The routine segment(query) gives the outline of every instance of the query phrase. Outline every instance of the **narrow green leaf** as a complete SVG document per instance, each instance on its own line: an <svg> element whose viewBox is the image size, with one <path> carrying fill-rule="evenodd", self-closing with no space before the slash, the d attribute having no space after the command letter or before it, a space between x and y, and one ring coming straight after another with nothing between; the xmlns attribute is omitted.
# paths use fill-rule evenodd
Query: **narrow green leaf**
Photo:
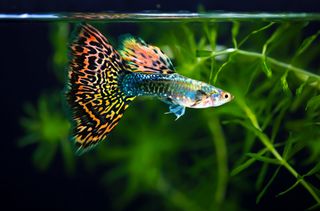
<svg viewBox="0 0 320 211"><path fill-rule="evenodd" d="M320 173L320 162L318 162L309 172L302 176L309 176L313 175L317 173Z"/></svg>
<svg viewBox="0 0 320 211"><path fill-rule="evenodd" d="M254 127L260 131L261 131L261 129L259 125L258 121L255 114L250 108L244 101L239 101L241 100L237 101L239 104L239 105L241 108L245 113L248 118Z"/></svg>
<svg viewBox="0 0 320 211"><path fill-rule="evenodd" d="M208 23L205 23L203 29L204 27L204 31L210 44L212 50L215 50L216 48L216 41L217 37L218 25L216 24L210 25L210 29L208 26Z"/></svg>
<svg viewBox="0 0 320 211"><path fill-rule="evenodd" d="M268 24L267 25L262 27L258 29L253 31L246 36L239 44L238 47L239 47L245 42L253 35L258 33L269 28L276 23L272 22Z"/></svg>
<svg viewBox="0 0 320 211"><path fill-rule="evenodd" d="M298 49L296 54L295 57L296 57L302 54L313 42L318 37L320 33L320 29L316 34L310 36L304 40Z"/></svg>
<svg viewBox="0 0 320 211"><path fill-rule="evenodd" d="M38 145L38 146L34 152L32 158L35 165L39 170L46 170L51 162L52 162L57 149L57 145L55 144L47 143L43 142L43 144Z"/></svg>
<svg viewBox="0 0 320 211"><path fill-rule="evenodd" d="M300 96L304 88L307 83L307 80L305 81L301 84L300 85L296 90L296 95L299 96Z"/></svg>
<svg viewBox="0 0 320 211"><path fill-rule="evenodd" d="M300 184L300 180L298 179L294 184L284 191L279 193L278 195L277 193L277 197L285 194L292 190L299 184Z"/></svg>
<svg viewBox="0 0 320 211"><path fill-rule="evenodd" d="M262 62L262 69L265 73L268 78L271 78L272 77L272 73L271 69L268 64L266 60L266 56L264 56Z"/></svg>
<svg viewBox="0 0 320 211"><path fill-rule="evenodd" d="M253 164L256 160L257 159L252 158L248 160L242 164L233 169L230 174L231 176L235 176L240 173L244 170L246 169Z"/></svg>
<svg viewBox="0 0 320 211"><path fill-rule="evenodd" d="M211 59L210 72L208 83L211 84L211 79L212 81L213 74L215 67L215 59L212 57Z"/></svg>
<svg viewBox="0 0 320 211"><path fill-rule="evenodd" d="M278 160L274 158L270 158L268 157L262 156L256 153L247 153L246 155L255 159L259 161L260 161L272 164L279 165L281 164Z"/></svg>
<svg viewBox="0 0 320 211"><path fill-rule="evenodd" d="M318 210L319 207L320 209L320 203L318 203L312 206L307 209L305 209L309 211L310 209L310 211L313 210Z"/></svg>
<svg viewBox="0 0 320 211"><path fill-rule="evenodd" d="M75 155L73 150L72 149L71 142L63 139L61 141L61 148L64 161L65 167L65 169L68 174L72 174L75 170Z"/></svg>
<svg viewBox="0 0 320 211"><path fill-rule="evenodd" d="M289 156L291 152L293 144L292 138L290 136L287 141L284 143L286 143L283 151L283 158L288 160L289 158Z"/></svg>
<svg viewBox="0 0 320 211"><path fill-rule="evenodd" d="M281 125L284 115L285 115L288 108L291 104L291 103L289 99L290 98L286 98L282 100L274 110L274 113L273 113L275 116L273 121L272 128L271 141L274 142L279 130L280 130Z"/></svg>
<svg viewBox="0 0 320 211"><path fill-rule="evenodd" d="M289 25L288 24L284 24L282 25L276 29L276 30L269 38L265 43L263 47L262 55L266 55L267 51L267 49L271 43L275 42L280 36L281 38L281 35L285 32Z"/></svg>
<svg viewBox="0 0 320 211"><path fill-rule="evenodd" d="M257 189L261 189L262 186L264 181L267 174L268 169L269 165L269 164L265 162L264 164L263 162L263 164L260 171L259 170L259 174L256 182L256 187Z"/></svg>
<svg viewBox="0 0 320 211"><path fill-rule="evenodd" d="M238 174L244 170L246 169L253 164L256 160L255 158L251 158L249 159L245 162L242 164L238 166L232 170L230 175L233 176L237 175ZM262 155L268 151L265 147L264 150L263 148L260 152L256 153L261 156Z"/></svg>
<svg viewBox="0 0 320 211"><path fill-rule="evenodd" d="M68 63L68 58L67 54L68 50L68 45L65 43L68 43L69 37L69 26L67 23L57 22L59 23L54 23L50 24L50 37L51 45L53 49L52 62L53 67L56 75L61 82L63 82L65 78L65 74L64 70Z"/></svg>
<svg viewBox="0 0 320 211"><path fill-rule="evenodd" d="M320 107L320 95L319 95L312 97L308 102L306 108L306 110L311 109L315 110Z"/></svg>
<svg viewBox="0 0 320 211"><path fill-rule="evenodd" d="M320 195L320 190L317 188L312 184L305 181L304 180L304 184L307 184L308 185L308 189L307 189L310 194L316 199L318 205L319 207L320 203L320 199L319 201ZM308 210L312 210L317 207L317 205L315 205L309 208L308 209ZM303 177L300 178L302 184Z"/></svg>
<svg viewBox="0 0 320 211"><path fill-rule="evenodd" d="M259 194L257 197L256 201L257 205L261 200L264 195L269 187L270 187L272 183L278 174L281 168L281 166L279 166L274 173L266 185L263 189Z"/></svg>
<svg viewBox="0 0 320 211"><path fill-rule="evenodd" d="M286 155L286 156L288 160L290 159L299 152L304 149L307 144L306 142L303 142L296 140L291 141L294 143L295 142L297 143L293 145L292 143L292 148L291 148L289 152L288 150L288 155Z"/></svg>
<svg viewBox="0 0 320 211"><path fill-rule="evenodd" d="M282 88L284 92L288 92L289 90L288 81L287 83L288 70L286 70L286 72L282 75L281 80Z"/></svg>
<svg viewBox="0 0 320 211"><path fill-rule="evenodd" d="M206 50L196 50L196 57L208 57L212 56L212 51Z"/></svg>
<svg viewBox="0 0 320 211"><path fill-rule="evenodd" d="M251 74L250 79L248 81L247 86L244 93L247 94L249 92L251 87L252 87L252 84L254 84L256 78L259 73L259 68L256 67L259 65L259 61L255 62L257 63L252 64L252 65L249 70L250 70Z"/></svg>
<svg viewBox="0 0 320 211"><path fill-rule="evenodd" d="M38 142L39 138L38 134L30 133L26 135L18 140L18 144L17 142L18 147L23 147L34 144Z"/></svg>
<svg viewBox="0 0 320 211"><path fill-rule="evenodd" d="M296 94L298 96L300 96L305 86L308 84L312 86L317 86L315 85L319 82L318 81L315 77L309 76L305 76L305 78L298 88L297 87Z"/></svg>
<svg viewBox="0 0 320 211"><path fill-rule="evenodd" d="M217 80L219 75L223 68L229 64L231 60L230 61L230 56L228 60L229 61L227 61L221 65L219 69L217 71L215 75L213 80L213 84L215 84Z"/></svg>
<svg viewBox="0 0 320 211"><path fill-rule="evenodd" d="M262 51L263 58L262 59L262 68L266 74L269 78L272 76L272 72L270 67L268 66L267 59L267 50L270 44L280 37L280 35L284 32L287 27L287 24L282 25L282 26L277 28L277 29L272 35L265 43L263 46Z"/></svg>
<svg viewBox="0 0 320 211"><path fill-rule="evenodd" d="M239 48L238 47L237 41L237 37L239 30L240 26L239 22L234 21L233 23L231 33L232 31L232 41L235 49Z"/></svg>

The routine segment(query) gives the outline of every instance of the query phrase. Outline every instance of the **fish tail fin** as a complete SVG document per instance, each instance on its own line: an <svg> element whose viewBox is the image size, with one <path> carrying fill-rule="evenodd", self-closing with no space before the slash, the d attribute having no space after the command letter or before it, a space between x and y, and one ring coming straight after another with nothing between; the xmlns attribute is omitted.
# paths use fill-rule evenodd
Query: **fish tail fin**
<svg viewBox="0 0 320 211"><path fill-rule="evenodd" d="M118 123L129 104L134 98L125 95L119 88L119 77L127 71L119 53L115 50L104 36L96 29L92 26L87 24L82 24L79 31L71 45L70 54L70 66L68 74L69 81L67 95L67 100L72 112L72 117L75 123L73 132L73 136L77 149L76 153L81 154L91 149L99 143L107 138L108 135Z"/></svg>

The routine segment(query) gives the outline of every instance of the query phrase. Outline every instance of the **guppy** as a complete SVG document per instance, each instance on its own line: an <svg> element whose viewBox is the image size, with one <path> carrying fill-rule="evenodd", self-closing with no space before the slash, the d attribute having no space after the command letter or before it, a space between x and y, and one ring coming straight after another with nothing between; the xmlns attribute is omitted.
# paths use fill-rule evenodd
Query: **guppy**
<svg viewBox="0 0 320 211"><path fill-rule="evenodd" d="M132 101L138 96L151 96L156 97L169 105L169 113L175 114L177 119L183 115L186 107L193 108L203 108L220 106L232 100L233 96L229 93L206 83L188 78L176 73L170 60L158 47L146 44L143 40L130 37L128 37L123 41L121 51L117 52L100 32L92 26L87 24L82 24L75 39L71 44L70 57L71 55L67 96L67 100L71 108L73 120L75 122L73 138L78 149L77 152L82 153L92 148L107 137L107 136L118 123L124 112Z"/></svg>

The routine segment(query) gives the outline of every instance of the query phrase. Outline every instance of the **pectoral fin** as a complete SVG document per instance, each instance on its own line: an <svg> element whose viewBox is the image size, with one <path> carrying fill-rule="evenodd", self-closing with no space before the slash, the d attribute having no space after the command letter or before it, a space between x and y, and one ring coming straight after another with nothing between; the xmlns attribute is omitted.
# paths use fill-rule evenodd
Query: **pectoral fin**
<svg viewBox="0 0 320 211"><path fill-rule="evenodd" d="M170 104L169 108L169 112L164 113L167 114L172 113L176 115L176 119L175 120L179 119L180 117L184 115L185 111L185 107L183 106L182 106L175 104Z"/></svg>

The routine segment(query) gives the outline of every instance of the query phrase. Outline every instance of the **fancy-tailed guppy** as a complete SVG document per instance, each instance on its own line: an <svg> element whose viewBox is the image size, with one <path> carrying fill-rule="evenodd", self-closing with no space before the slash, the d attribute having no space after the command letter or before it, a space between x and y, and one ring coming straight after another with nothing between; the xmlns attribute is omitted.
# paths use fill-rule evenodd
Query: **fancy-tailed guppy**
<svg viewBox="0 0 320 211"><path fill-rule="evenodd" d="M108 135L116 125L131 102L138 96L151 96L156 97L169 105L169 113L175 114L177 119L185 114L185 107L194 108L203 108L219 106L232 100L233 96L229 93L206 83L191 79L183 76L176 73L170 60L158 47L146 44L143 40L131 37L127 37L122 44L122 48L118 53L101 33L91 25L86 24L82 24L76 38L71 45L71 57L69 73L69 85L67 93L67 99L72 111L72 115L75 122L74 133L73 137L80 153L86 151L94 146L101 141L106 139Z"/></svg>

